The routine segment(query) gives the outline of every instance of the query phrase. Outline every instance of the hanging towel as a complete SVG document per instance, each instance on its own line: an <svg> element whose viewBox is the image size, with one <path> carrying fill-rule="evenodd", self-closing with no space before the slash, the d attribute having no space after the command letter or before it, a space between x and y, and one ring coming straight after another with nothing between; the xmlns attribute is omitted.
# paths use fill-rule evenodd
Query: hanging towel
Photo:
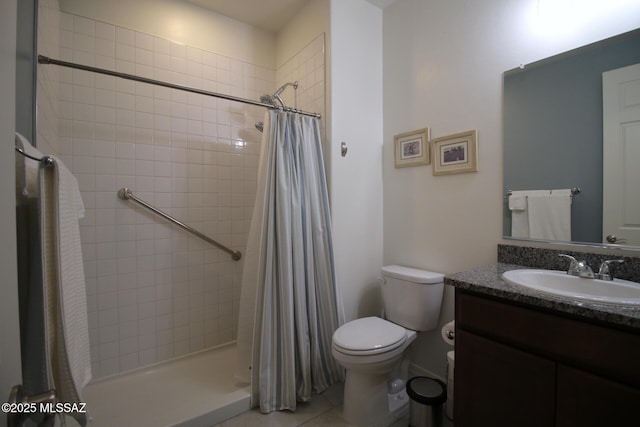
<svg viewBox="0 0 640 427"><path fill-rule="evenodd" d="M77 403L82 402L81 391L91 379L91 370L85 284L78 219L84 217L84 208L76 179L58 158L53 157L55 164L53 168L44 169L41 175L41 221L44 274L43 285L45 289L46 309L47 351L51 384L56 391L58 402ZM86 414L80 413L70 414L83 426L87 424Z"/></svg>
<svg viewBox="0 0 640 427"><path fill-rule="evenodd" d="M518 238L528 238L529 236L528 214L527 209L527 196L525 191L513 191L508 198L509 202L509 208L511 212L512 225L511 230L511 237Z"/></svg>
<svg viewBox="0 0 640 427"><path fill-rule="evenodd" d="M524 192L513 192L509 197L509 209L512 211L525 211L527 207L527 203L526 195L520 194Z"/></svg>
<svg viewBox="0 0 640 427"><path fill-rule="evenodd" d="M528 196L529 237L535 239L565 241L571 241L571 190L568 189L564 190L552 190L545 194L536 194Z"/></svg>

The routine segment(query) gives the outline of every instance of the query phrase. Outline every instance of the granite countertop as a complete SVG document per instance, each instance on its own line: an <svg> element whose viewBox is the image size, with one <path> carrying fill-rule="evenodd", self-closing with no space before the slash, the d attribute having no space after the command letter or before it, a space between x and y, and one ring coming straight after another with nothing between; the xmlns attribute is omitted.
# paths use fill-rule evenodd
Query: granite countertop
<svg viewBox="0 0 640 427"><path fill-rule="evenodd" d="M505 271L516 269L532 268L520 265L501 263L497 263L454 274L447 275L444 280L445 284L482 294L559 312L583 318L587 320L595 320L634 329L640 332L640 307L633 307L609 304L592 303L583 301L572 300L568 298L546 294L523 287L511 284L503 280L502 275Z"/></svg>

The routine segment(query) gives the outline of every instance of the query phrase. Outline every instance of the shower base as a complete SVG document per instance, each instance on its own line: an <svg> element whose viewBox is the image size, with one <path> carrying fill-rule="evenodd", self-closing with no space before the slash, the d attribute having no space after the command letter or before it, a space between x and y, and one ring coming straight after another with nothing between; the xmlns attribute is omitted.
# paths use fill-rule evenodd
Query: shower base
<svg viewBox="0 0 640 427"><path fill-rule="evenodd" d="M87 404L91 427L157 427L161 426L184 427L209 427L250 409L250 385L238 385L234 377L236 354L236 345L230 344L125 373L112 376L90 383L84 390L84 400Z"/></svg>

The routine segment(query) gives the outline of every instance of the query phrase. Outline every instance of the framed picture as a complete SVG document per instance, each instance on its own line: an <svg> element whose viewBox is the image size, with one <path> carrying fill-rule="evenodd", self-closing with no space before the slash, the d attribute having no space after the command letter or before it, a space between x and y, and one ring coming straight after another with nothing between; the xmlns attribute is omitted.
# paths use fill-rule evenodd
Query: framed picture
<svg viewBox="0 0 640 427"><path fill-rule="evenodd" d="M437 138L432 140L434 157L433 171L433 175L439 175L457 173L476 172L478 168L477 139L477 131L474 130Z"/></svg>
<svg viewBox="0 0 640 427"><path fill-rule="evenodd" d="M394 137L395 168L414 166L429 164L430 160L429 127L396 135Z"/></svg>

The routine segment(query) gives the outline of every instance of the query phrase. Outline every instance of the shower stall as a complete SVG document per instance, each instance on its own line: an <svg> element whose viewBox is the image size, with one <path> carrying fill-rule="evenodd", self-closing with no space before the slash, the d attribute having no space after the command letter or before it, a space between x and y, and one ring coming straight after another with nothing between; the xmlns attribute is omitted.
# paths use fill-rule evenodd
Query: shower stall
<svg viewBox="0 0 640 427"><path fill-rule="evenodd" d="M67 62L144 78L148 83L80 69L41 64L37 68L37 144L40 151L57 155L77 177L87 214L80 224L85 273L93 381L84 391L91 411L94 405L94 426L115 425L103 418L119 411L127 420L127 411L135 411L136 393L159 393L145 398L156 403L149 411L136 406L148 425L169 422L160 410L179 411L178 401L195 390L204 390L206 401L197 409L184 404L185 415L176 414L170 425L198 425L217 422L249 408L247 388L228 375L235 367L235 349L243 258L236 259L146 207L118 197L118 190L126 188L139 199L235 252L244 253L254 200L261 133L255 127L265 113L260 97L267 93L273 102L323 114L325 110L324 33L320 35L276 70L111 23L60 11L58 0L39 0L37 54ZM207 96L206 92L231 95L228 99ZM257 100L254 105L238 102L234 98ZM152 84L151 80L171 83L167 86ZM194 93L173 86L196 88Z"/></svg>

